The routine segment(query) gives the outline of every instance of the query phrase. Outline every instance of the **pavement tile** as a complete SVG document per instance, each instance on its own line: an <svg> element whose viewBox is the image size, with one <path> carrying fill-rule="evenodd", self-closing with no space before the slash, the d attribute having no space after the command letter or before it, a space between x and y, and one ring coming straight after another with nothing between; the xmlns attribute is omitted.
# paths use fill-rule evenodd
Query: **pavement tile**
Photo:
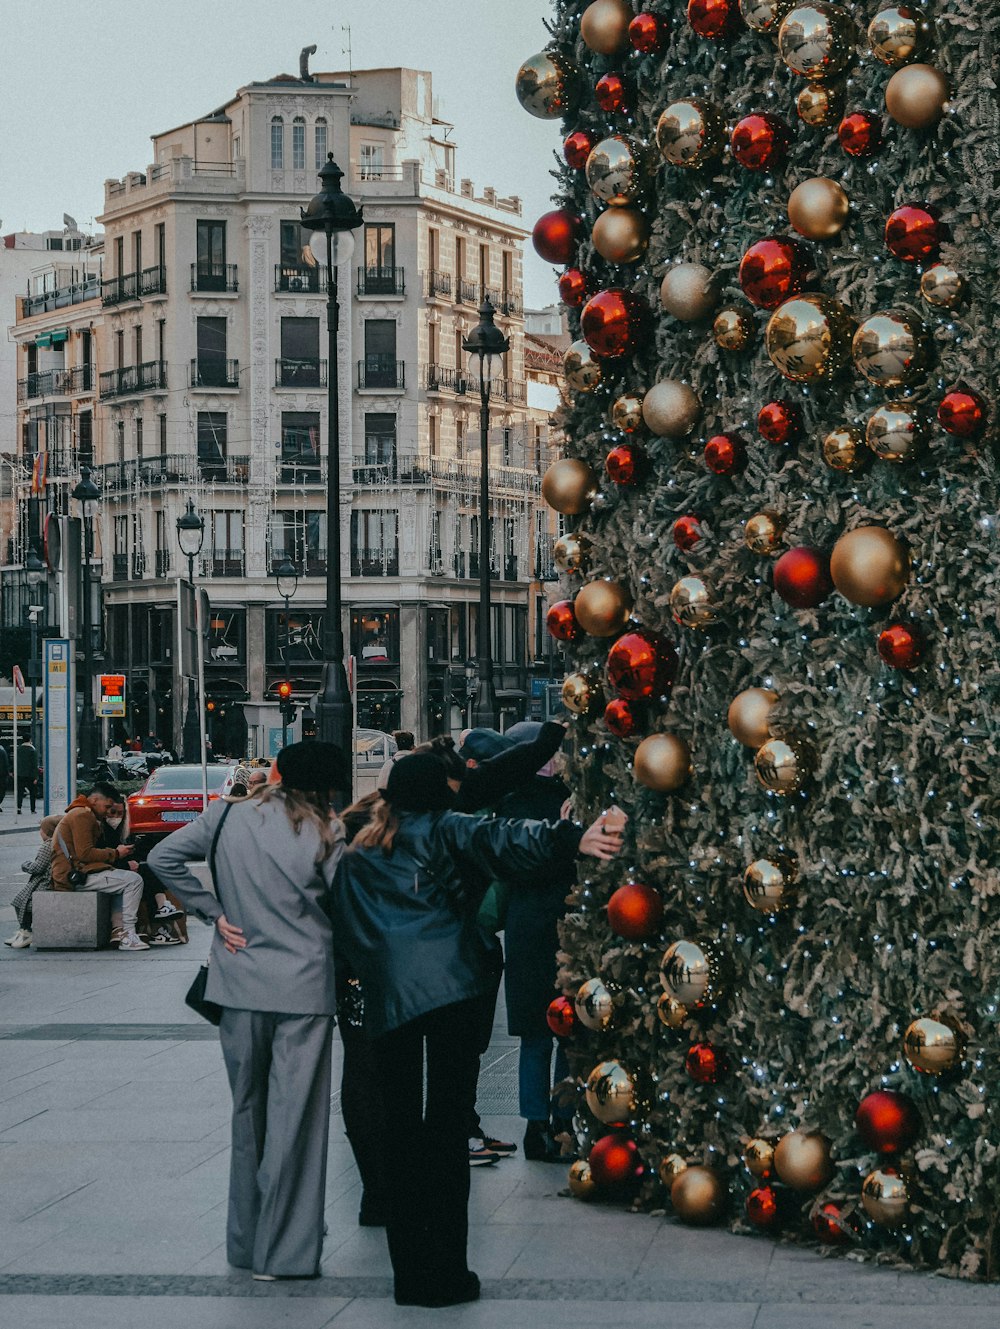
<svg viewBox="0 0 1000 1329"><path fill-rule="evenodd" d="M348 1303L348 1299L331 1297L318 1300L294 1299L279 1300L269 1297L124 1297L0 1296L0 1328L8 1329L65 1329L71 1324L73 1329L173 1329L182 1324L202 1329L323 1329Z"/></svg>
<svg viewBox="0 0 1000 1329"><path fill-rule="evenodd" d="M468 1305L430 1312L419 1308L398 1307L389 1300L359 1298L349 1303L334 1319L334 1329L391 1329L425 1326L431 1329L453 1325L462 1329L609 1329L609 1325L624 1324L630 1329L703 1329L753 1329L757 1305L718 1304L698 1306L696 1320L688 1314L673 1315L661 1305L653 1303L629 1303L625 1306L611 1301L582 1302L570 1301L489 1299L492 1290L486 1287L487 1299Z"/></svg>

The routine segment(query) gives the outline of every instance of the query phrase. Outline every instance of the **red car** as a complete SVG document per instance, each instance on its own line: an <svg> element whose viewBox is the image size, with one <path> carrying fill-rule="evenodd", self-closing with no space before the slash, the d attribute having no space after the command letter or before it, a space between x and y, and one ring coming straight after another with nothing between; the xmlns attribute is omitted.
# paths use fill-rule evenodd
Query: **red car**
<svg viewBox="0 0 1000 1329"><path fill-rule="evenodd" d="M196 819L202 813L202 774L200 765L168 765L153 770L141 790L127 797L129 838L140 849L146 850L179 826ZM209 801L217 799L231 790L237 767L228 765L209 765L207 769Z"/></svg>

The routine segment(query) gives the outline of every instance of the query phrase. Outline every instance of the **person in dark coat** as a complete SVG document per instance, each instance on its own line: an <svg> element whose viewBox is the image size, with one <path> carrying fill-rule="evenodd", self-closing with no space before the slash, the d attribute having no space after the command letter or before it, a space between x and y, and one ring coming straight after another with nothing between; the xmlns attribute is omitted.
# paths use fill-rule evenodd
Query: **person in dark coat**
<svg viewBox="0 0 1000 1329"><path fill-rule="evenodd" d="M27 734L19 743L17 755L17 785L16 796L18 813L20 813L25 795L29 798L30 810L33 814L36 810L37 786L39 767L37 751Z"/></svg>
<svg viewBox="0 0 1000 1329"><path fill-rule="evenodd" d="M3 800L8 786L10 770L10 762L6 750L2 744L0 744L0 807L2 807Z"/></svg>

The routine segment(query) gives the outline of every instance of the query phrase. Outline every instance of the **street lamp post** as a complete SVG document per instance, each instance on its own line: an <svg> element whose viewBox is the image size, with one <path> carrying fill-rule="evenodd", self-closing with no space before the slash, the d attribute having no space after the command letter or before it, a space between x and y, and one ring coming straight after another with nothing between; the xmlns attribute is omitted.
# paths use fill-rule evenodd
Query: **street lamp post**
<svg viewBox="0 0 1000 1329"><path fill-rule="evenodd" d="M316 704L317 738L335 743L347 757L351 754L353 724L352 705L345 667L341 576L339 381L337 339L339 330L338 265L349 261L354 251L354 231L363 224L362 212L342 190L343 173L330 154L319 174L322 189L301 212L301 226L312 233L309 247L318 264L325 260L327 271L328 392L327 439L327 544L326 599L323 638L323 673Z"/></svg>
<svg viewBox="0 0 1000 1329"><path fill-rule="evenodd" d="M298 571L287 556L275 572L275 579L278 593L284 602L284 658L285 686L281 704L282 726L282 748L287 747L288 735L288 723L291 694L292 696L289 659L290 637L289 603L296 593L298 582Z"/></svg>
<svg viewBox="0 0 1000 1329"><path fill-rule="evenodd" d="M92 471L84 465L81 469L81 479L71 493L80 505L83 522L84 550L84 579L82 611L82 623L84 640L83 661L82 702L79 742L80 757L86 772L95 765L97 758L97 727L93 698L93 652L91 564L93 553L93 525L100 499L100 491L91 477Z"/></svg>
<svg viewBox="0 0 1000 1329"><path fill-rule="evenodd" d="M479 614L477 651L478 663L478 686L472 712L473 727L497 728L499 721L491 643L491 587L489 497L489 428L491 383L502 374L504 356L509 349L509 341L495 325L495 309L487 295L480 308L480 322L463 341L463 351L468 355L470 371L474 376L478 373L480 393L480 425Z"/></svg>
<svg viewBox="0 0 1000 1329"><path fill-rule="evenodd" d="M38 654L38 616L42 607L32 603L28 608L30 629L30 655L28 672L31 688L31 741L37 752L38 745L37 726L37 683L40 673ZM29 588L34 592L41 585L46 575L46 569L33 545L29 550L25 562L25 576Z"/></svg>
<svg viewBox="0 0 1000 1329"><path fill-rule="evenodd" d="M193 589L195 582L194 565L203 545L205 524L204 519L195 507L193 500L188 497L185 512L177 518L176 527L178 542L182 553L188 560L188 579ZM188 704L183 724L182 747L185 762L194 763L200 761L201 741L201 727L198 712L197 689L196 680L190 679L188 687Z"/></svg>

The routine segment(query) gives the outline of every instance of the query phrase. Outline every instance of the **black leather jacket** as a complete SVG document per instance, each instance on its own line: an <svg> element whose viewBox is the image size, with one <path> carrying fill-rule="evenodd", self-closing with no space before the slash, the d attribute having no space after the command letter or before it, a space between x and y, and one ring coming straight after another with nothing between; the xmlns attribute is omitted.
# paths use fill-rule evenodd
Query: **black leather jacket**
<svg viewBox="0 0 1000 1329"><path fill-rule="evenodd" d="M361 981L365 995L365 1028L369 1037L379 1037L427 1012L484 993L489 983L482 970L483 948L476 924L477 907L490 880L496 876L513 883L531 878L548 864L574 858L583 832L572 823L517 820L490 820L449 811L403 814L391 855L379 849L352 848L342 857L333 891L333 921L336 946Z"/></svg>

